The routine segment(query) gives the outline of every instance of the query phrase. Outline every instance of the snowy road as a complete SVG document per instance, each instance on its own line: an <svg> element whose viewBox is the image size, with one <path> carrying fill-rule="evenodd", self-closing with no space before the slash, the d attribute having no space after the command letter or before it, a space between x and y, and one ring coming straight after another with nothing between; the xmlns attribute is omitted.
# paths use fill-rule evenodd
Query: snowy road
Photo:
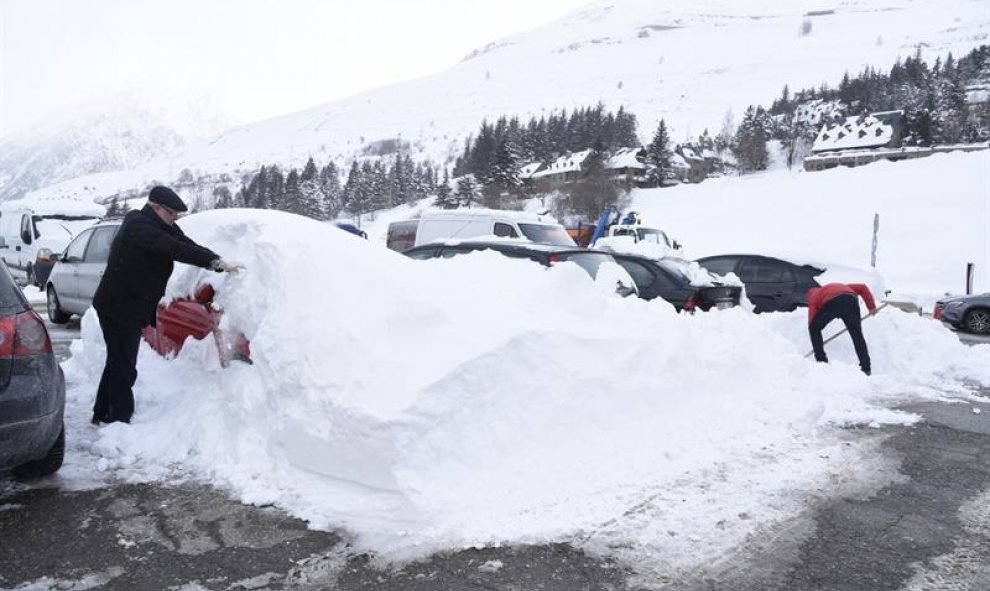
<svg viewBox="0 0 990 591"><path fill-rule="evenodd" d="M438 555L396 571L379 569L365 556L351 555L347 541L335 532L310 531L304 523L273 508L243 505L206 486L106 483L92 490L68 490L57 478L32 488L0 480L0 547L7 549L0 558L0 590L39 591L98 589L181 589L187 591L253 589L314 589L422 591L456 589L637 590L649 589L767 591L796 589L922 591L990 588L990 514L990 404L926 403L907 409L927 417L920 425L850 432L851 439L882 439L881 451L904 475L870 497L822 498L812 512L768 529L719 561L696 573L674 573L629 581L628 572L608 561L586 555L582 543L489 548ZM60 359L69 355L69 342L78 335L78 322L51 330Z"/></svg>

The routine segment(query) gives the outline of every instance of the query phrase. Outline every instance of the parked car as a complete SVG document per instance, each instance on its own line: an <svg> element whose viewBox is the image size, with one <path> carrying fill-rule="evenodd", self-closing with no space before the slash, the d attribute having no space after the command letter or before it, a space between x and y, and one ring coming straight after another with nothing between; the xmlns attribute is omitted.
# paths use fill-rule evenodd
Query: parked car
<svg viewBox="0 0 990 591"><path fill-rule="evenodd" d="M122 222L120 219L97 224L81 232L76 238L72 240L61 254L55 255L56 263L46 283L47 309L49 319L52 323L61 324L68 322L72 314L83 315L91 305L93 297L105 270L109 255L110 247Z"/></svg>
<svg viewBox="0 0 990 591"><path fill-rule="evenodd" d="M5 263L0 262L0 471L12 470L15 476L23 478L39 477L56 472L62 465L65 443L64 431L65 383L63 374L54 355L50 338L44 321L33 310L14 280Z"/></svg>
<svg viewBox="0 0 990 591"><path fill-rule="evenodd" d="M214 305L215 291L211 285L203 284L197 288L191 297L173 299L167 306L159 304L156 314L156 324L145 328L142 333L142 337L157 353L168 358L176 356L188 338L201 340L212 336L217 347L221 363L225 368L231 360L236 360L251 363L250 344L246 337L240 332L227 333L220 329L220 321L224 312Z"/></svg>
<svg viewBox="0 0 990 591"><path fill-rule="evenodd" d="M420 260L436 258L447 258L478 251L491 250L512 258L529 259L548 267L558 262L574 262L593 277L597 277L601 265L605 263L618 263L609 253L585 249L580 247L539 244L523 241L506 240L504 241L449 241L418 246L407 250L403 254L411 258ZM620 278L616 292L625 297L637 293L634 281L617 265L624 276Z"/></svg>
<svg viewBox="0 0 990 591"><path fill-rule="evenodd" d="M697 309L707 311L713 307L721 309L736 306L740 303L741 287L723 284L718 278L699 269L704 276L704 285L696 285L699 273L692 272L692 263L684 259L674 258L655 259L647 257L613 252L612 256L630 275L636 284L640 298L651 300L659 297L670 303L679 311L693 312Z"/></svg>
<svg viewBox="0 0 990 591"><path fill-rule="evenodd" d="M957 330L983 335L990 334L990 292L986 293L960 296L945 298L937 302L934 313L934 318L948 324Z"/></svg>
<svg viewBox="0 0 990 591"><path fill-rule="evenodd" d="M411 220L403 220L390 223L387 230L386 243L387 248L399 252L403 252L415 245L419 222L418 218Z"/></svg>
<svg viewBox="0 0 990 591"><path fill-rule="evenodd" d="M0 203L0 257L8 266L12 274L19 283L43 287L54 264L51 255L62 251L72 238L88 227L98 222L105 214L105 208L97 204L65 200L13 200Z"/></svg>
<svg viewBox="0 0 990 591"><path fill-rule="evenodd" d="M826 270L810 265L804 265L766 256L746 254L734 254L705 257L697 260L700 265L712 273L723 276L734 272L746 287L746 294L754 306L755 312L790 311L807 306L807 292L812 288L821 286L815 279Z"/></svg>

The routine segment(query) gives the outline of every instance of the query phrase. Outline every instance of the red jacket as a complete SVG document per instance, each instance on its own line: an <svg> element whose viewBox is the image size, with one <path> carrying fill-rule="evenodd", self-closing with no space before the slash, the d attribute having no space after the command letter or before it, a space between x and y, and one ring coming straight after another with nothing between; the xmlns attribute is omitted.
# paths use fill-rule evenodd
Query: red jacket
<svg viewBox="0 0 990 591"><path fill-rule="evenodd" d="M831 283L819 288L813 288L808 291L807 295L809 314L809 326L818 313L826 304L837 296L846 294L853 295L858 295L862 297L867 307L871 312L877 309L873 296L868 287L864 284L853 284Z"/></svg>

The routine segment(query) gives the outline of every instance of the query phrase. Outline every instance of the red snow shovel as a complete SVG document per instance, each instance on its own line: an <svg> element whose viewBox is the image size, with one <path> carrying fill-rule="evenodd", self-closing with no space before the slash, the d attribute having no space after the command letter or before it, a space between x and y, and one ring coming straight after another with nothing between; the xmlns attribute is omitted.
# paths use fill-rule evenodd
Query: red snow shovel
<svg viewBox="0 0 990 591"><path fill-rule="evenodd" d="M823 341L823 347L840 336L848 332L848 328L843 327L840 331ZM883 309L888 306L888 303L883 303L872 312L862 317L861 321L863 321L877 314ZM814 354L813 350L803 357L805 358L811 358Z"/></svg>

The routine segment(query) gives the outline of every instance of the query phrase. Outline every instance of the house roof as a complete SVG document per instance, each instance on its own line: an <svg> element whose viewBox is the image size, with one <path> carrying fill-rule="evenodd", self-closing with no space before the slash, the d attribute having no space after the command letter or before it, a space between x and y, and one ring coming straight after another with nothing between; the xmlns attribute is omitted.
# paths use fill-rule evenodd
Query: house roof
<svg viewBox="0 0 990 591"><path fill-rule="evenodd" d="M518 175L520 179L526 179L533 178L536 172L540 171L540 169L545 165L540 161L526 164L521 167Z"/></svg>
<svg viewBox="0 0 990 591"><path fill-rule="evenodd" d="M859 149L881 147L889 145L898 129L903 125L903 111L876 112L868 115L842 118L826 122L815 140L812 150L815 153L853 149Z"/></svg>
<svg viewBox="0 0 990 591"><path fill-rule="evenodd" d="M646 170L646 165L638 158L641 156L642 148L621 148L609 159L606 166L609 170L620 169L626 169L628 168Z"/></svg>
<svg viewBox="0 0 990 591"><path fill-rule="evenodd" d="M797 122L816 126L822 124L824 121L834 119L842 116L842 106L839 100L825 101L822 99L814 99L800 104L796 107L794 117Z"/></svg>
<svg viewBox="0 0 990 591"><path fill-rule="evenodd" d="M548 165L546 169L538 171L532 175L532 178L538 178L571 172L580 172L584 162L590 154L592 150L585 150L580 152L566 154L560 157Z"/></svg>

